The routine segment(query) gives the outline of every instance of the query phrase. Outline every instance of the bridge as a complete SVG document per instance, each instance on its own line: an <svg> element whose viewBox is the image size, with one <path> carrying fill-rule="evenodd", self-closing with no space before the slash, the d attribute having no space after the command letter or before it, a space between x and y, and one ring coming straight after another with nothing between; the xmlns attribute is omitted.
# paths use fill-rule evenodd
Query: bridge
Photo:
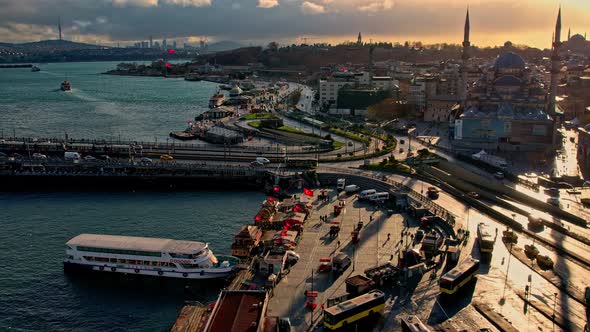
<svg viewBox="0 0 590 332"><path fill-rule="evenodd" d="M77 151L84 155L108 155L112 157L130 158L135 157L158 157L164 154L171 154L177 159L217 160L232 161L251 161L259 156L263 156L274 162L283 162L285 157L308 158L318 159L321 154L332 151L332 149L314 146L305 146L271 145L267 146L223 145L179 143L175 141L157 142L110 140L104 140L45 138L41 139L28 137L8 138L0 139L0 151L8 154L17 153L30 156L34 153L63 156L64 151Z"/></svg>
<svg viewBox="0 0 590 332"><path fill-rule="evenodd" d="M129 162L99 162L52 160L35 160L31 159L17 160L8 160L0 160L0 180L3 184L3 189L7 191L34 190L68 190L72 189L95 190L123 190L162 189L193 190L198 189L215 190L219 188L237 188L264 189L275 184L280 184L286 188L291 185L291 180L296 178L293 172L277 169L246 167L220 163L186 163L164 162L149 164L144 164Z"/></svg>

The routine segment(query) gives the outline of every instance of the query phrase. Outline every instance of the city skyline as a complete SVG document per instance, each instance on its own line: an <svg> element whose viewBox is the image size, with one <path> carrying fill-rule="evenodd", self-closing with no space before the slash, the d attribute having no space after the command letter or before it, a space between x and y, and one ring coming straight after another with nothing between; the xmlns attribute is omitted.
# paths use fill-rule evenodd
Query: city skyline
<svg viewBox="0 0 590 332"><path fill-rule="evenodd" d="M337 43L354 40L358 31L362 31L365 41L401 42L420 41L425 44L446 43L457 44L461 42L461 16L469 4L473 23L472 43L476 46L490 46L501 45L506 41L543 49L550 48L550 36L558 3L554 1L536 1L528 0L517 3L502 0L472 1L454 0L449 3L436 0L423 0L416 2L383 0L379 1L285 0L247 0L243 1L215 0L106 0L100 2L56 0L49 4L29 0L19 1L1 0L0 5L5 9L0 15L0 40L7 42L24 42L58 38L58 20L60 16L64 40L112 45L128 45L150 38L176 40L180 43L197 43L203 37L212 42L229 39L247 45L261 45L273 40L282 44L301 43ZM590 27L583 14L590 9L590 4L580 0L571 0L562 2L564 31L571 27L572 32L584 34Z"/></svg>

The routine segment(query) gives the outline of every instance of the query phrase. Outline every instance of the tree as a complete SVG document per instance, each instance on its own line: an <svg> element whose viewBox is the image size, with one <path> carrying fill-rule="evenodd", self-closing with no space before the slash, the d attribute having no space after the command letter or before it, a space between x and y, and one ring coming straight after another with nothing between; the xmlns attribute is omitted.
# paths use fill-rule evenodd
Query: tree
<svg viewBox="0 0 590 332"><path fill-rule="evenodd" d="M274 42L270 42L267 46L268 50L273 51L271 52L276 52L278 50L279 46L279 44L278 43L273 41Z"/></svg>

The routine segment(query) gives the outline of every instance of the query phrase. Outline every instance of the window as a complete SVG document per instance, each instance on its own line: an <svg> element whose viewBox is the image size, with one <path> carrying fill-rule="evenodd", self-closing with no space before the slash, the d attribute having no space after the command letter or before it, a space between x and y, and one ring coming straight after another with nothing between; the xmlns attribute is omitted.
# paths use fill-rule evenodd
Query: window
<svg viewBox="0 0 590 332"><path fill-rule="evenodd" d="M129 255L144 256L148 256L161 257L161 253L159 252L138 251L134 250L113 249L105 248L96 248L92 247L78 246L77 249L78 251L95 252L107 253L116 254Z"/></svg>

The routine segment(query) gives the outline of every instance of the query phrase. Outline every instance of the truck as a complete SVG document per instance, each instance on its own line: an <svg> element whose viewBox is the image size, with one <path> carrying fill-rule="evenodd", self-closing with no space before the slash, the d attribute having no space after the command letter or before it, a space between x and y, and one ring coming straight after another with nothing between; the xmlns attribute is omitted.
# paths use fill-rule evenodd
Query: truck
<svg viewBox="0 0 590 332"><path fill-rule="evenodd" d="M346 292L350 294L353 297L355 297L366 293L374 289L375 289L375 283L372 279L362 275L357 275L350 277L345 280L346 288Z"/></svg>
<svg viewBox="0 0 590 332"><path fill-rule="evenodd" d="M338 191L340 191L344 190L346 184L346 180L343 178L339 178L341 179L337 179L337 185L336 187Z"/></svg>
<svg viewBox="0 0 590 332"><path fill-rule="evenodd" d="M487 164L501 169L504 170L508 167L507 163L505 159L500 157L488 154L485 150L483 150L478 153L472 155L472 159L481 161Z"/></svg>
<svg viewBox="0 0 590 332"><path fill-rule="evenodd" d="M340 273L344 272L351 264L352 262L350 258L346 253L340 252L332 259L332 268L333 272Z"/></svg>
<svg viewBox="0 0 590 332"><path fill-rule="evenodd" d="M384 264L373 267L365 270L364 272L367 277L375 282L376 285L382 286L385 284L391 284L395 282L399 279L400 275L400 270L389 262Z"/></svg>

